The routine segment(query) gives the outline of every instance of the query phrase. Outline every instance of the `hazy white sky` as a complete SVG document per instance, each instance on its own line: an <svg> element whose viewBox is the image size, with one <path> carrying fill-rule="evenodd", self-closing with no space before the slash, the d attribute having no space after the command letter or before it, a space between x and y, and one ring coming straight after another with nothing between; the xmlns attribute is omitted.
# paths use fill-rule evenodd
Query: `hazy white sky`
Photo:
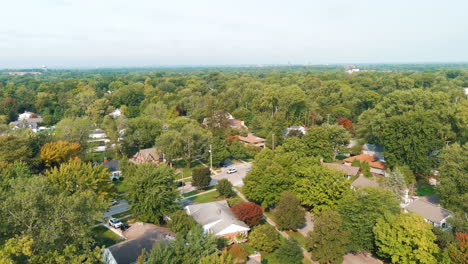
<svg viewBox="0 0 468 264"><path fill-rule="evenodd" d="M468 62L468 0L285 0L281 1L269 0L131 0L3 0L0 7L0 68L35 67L45 64L50 67L81 67L240 64L294 64L409 62Z"/></svg>

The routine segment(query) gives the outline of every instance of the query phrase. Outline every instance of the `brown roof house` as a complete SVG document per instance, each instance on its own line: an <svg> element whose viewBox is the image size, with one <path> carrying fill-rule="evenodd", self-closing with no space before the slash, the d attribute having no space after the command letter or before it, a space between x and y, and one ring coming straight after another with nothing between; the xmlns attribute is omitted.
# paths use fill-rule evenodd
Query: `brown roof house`
<svg viewBox="0 0 468 264"><path fill-rule="evenodd" d="M215 119L215 120L211 121L211 118L204 118L202 124L206 126L211 126L221 128L228 126L233 129L244 130L248 130L248 128L245 124L244 121L236 119L229 113L224 111L219 111L214 115Z"/></svg>
<svg viewBox="0 0 468 264"><path fill-rule="evenodd" d="M351 166L342 164L330 163L321 163L325 166L329 168L343 173L346 178L349 179L354 176L358 175L360 168L358 167Z"/></svg>
<svg viewBox="0 0 468 264"><path fill-rule="evenodd" d="M128 160L135 164L149 163L153 163L160 164L165 162L164 153L160 152L159 152L154 148L150 148L146 149L143 149L138 152L132 157Z"/></svg>
<svg viewBox="0 0 468 264"><path fill-rule="evenodd" d="M356 180L351 183L351 189L363 188L368 187L376 187L376 188L380 187L380 184L376 181L365 177L364 175L360 174L360 175Z"/></svg>
<svg viewBox="0 0 468 264"><path fill-rule="evenodd" d="M197 223L201 225L206 232L210 232L217 236L222 236L233 241L239 233L246 238L247 234L250 229L245 223L236 217L230 208L226 200L221 201L218 201L206 203L191 205L185 207L187 214L191 216Z"/></svg>
<svg viewBox="0 0 468 264"><path fill-rule="evenodd" d="M354 156L344 159L345 165L351 166L352 162L356 159L360 161L360 162L364 162L364 161L368 163L370 167L370 171L375 174L380 175L385 175L386 167L386 166L385 162L378 160L378 158L373 156L364 154L359 154L361 155Z"/></svg>
<svg viewBox="0 0 468 264"><path fill-rule="evenodd" d="M446 220L451 216L450 211L443 208L438 204L432 203L432 197L419 197L409 203L404 209L405 212L412 212L417 214L423 217L426 221L430 223L434 226L443 228L448 227Z"/></svg>
<svg viewBox="0 0 468 264"><path fill-rule="evenodd" d="M166 228L160 227L152 224L144 223L136 223L123 233L127 240L111 246L103 250L103 259L105 264L128 264L135 263L137 259L141 254L143 249L147 252L150 252L154 244L158 242L166 243L175 238L175 234Z"/></svg>
<svg viewBox="0 0 468 264"><path fill-rule="evenodd" d="M259 137L256 136L250 133L249 133L247 137L239 136L237 136L238 140L245 144L247 144L259 147L265 147L266 142L267 140L263 138Z"/></svg>

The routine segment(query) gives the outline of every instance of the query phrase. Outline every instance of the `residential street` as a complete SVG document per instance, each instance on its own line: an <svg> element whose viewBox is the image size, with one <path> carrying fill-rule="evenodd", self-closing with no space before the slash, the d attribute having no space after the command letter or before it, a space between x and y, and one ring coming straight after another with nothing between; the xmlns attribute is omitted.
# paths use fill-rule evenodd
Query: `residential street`
<svg viewBox="0 0 468 264"><path fill-rule="evenodd" d="M116 205L110 207L109 211L105 211L104 213L104 217L107 219L111 217L113 215L121 213L129 210L129 206L127 201L125 200L119 200L119 203Z"/></svg>

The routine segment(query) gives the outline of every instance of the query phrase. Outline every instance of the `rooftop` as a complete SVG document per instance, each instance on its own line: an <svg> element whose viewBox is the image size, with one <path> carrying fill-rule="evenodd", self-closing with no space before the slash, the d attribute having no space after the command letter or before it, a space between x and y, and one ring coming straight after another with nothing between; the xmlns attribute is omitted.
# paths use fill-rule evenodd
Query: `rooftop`
<svg viewBox="0 0 468 264"><path fill-rule="evenodd" d="M359 188L370 187L380 187L380 184L374 180L369 179L362 175L360 175L352 184L351 182L351 186Z"/></svg>
<svg viewBox="0 0 468 264"><path fill-rule="evenodd" d="M384 162L378 160L376 157L364 154L361 154L359 155L354 156L344 159L345 163L346 162L352 163L355 159L358 159L360 161L364 161L368 162L370 167L381 169L386 169L386 166Z"/></svg>
<svg viewBox="0 0 468 264"><path fill-rule="evenodd" d="M255 144L253 143L262 143L266 142L266 139L262 138L252 135L248 135L247 137L239 136L238 135L238 139L244 142Z"/></svg>
<svg viewBox="0 0 468 264"><path fill-rule="evenodd" d="M405 208L408 211L413 212L420 215L426 219L432 221L430 222L439 223L450 215L450 211L447 210L443 208L438 205L431 203L424 199L421 199L421 198L416 200L410 204Z"/></svg>
<svg viewBox="0 0 468 264"><path fill-rule="evenodd" d="M359 167L350 166L342 164L330 163L324 163L322 164L326 166L331 169L333 169L344 173L347 175L351 175L353 176L357 175L360 169Z"/></svg>

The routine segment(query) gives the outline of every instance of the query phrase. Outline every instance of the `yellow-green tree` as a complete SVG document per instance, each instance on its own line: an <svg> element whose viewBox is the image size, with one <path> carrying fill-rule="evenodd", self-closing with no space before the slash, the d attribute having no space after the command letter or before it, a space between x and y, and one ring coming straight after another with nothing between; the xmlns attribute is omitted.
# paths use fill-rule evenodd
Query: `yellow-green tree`
<svg viewBox="0 0 468 264"><path fill-rule="evenodd" d="M436 237L432 231L432 226L421 217L412 213L405 213L397 215L388 215L378 220L374 228L375 238L375 242L378 248L377 255L390 259L392 263L408 263L431 264L437 263L434 253L438 253L439 249L435 243Z"/></svg>
<svg viewBox="0 0 468 264"><path fill-rule="evenodd" d="M81 192L89 190L93 191L101 197L108 198L112 197L115 193L115 186L109 182L109 173L106 167L101 165L97 166L93 166L89 163L84 162L77 158L71 160L67 163L63 163L60 167L56 167L46 172L46 175L52 183L56 184L65 190L71 193Z"/></svg>
<svg viewBox="0 0 468 264"><path fill-rule="evenodd" d="M65 141L61 141L46 143L41 149L40 153L40 157L48 167L58 166L59 164L65 162L74 157L78 156L80 149L80 143L73 143Z"/></svg>

